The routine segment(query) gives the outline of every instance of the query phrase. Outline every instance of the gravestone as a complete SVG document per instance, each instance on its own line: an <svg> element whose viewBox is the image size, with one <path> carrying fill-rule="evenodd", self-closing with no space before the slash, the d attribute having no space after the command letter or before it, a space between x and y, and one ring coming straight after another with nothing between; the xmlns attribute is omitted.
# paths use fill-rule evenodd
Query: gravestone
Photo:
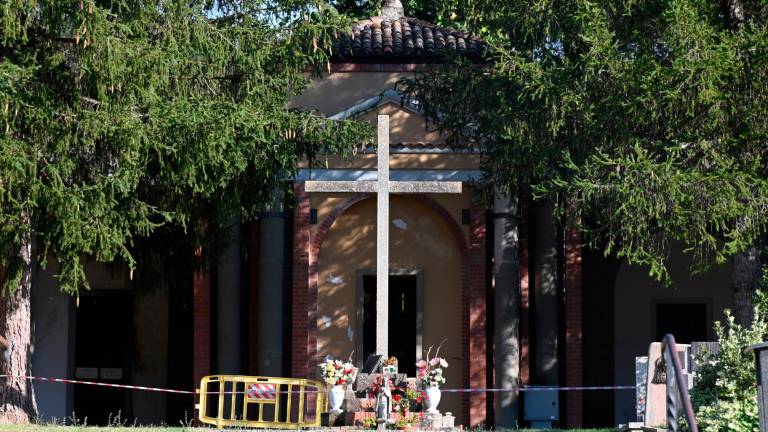
<svg viewBox="0 0 768 432"><path fill-rule="evenodd" d="M663 361L663 354L661 350L661 343L655 342L649 345L648 357L640 357L636 358L637 398L637 407L638 419L647 427L658 427L666 424L666 378L667 368ZM689 390L693 387L696 379L696 372L699 368L700 362L706 361L706 356L719 352L719 344L715 342L693 342L689 344L677 344L681 367L683 371L683 377ZM641 382L644 377L644 387Z"/></svg>
<svg viewBox="0 0 768 432"><path fill-rule="evenodd" d="M342 408L349 418L345 421L348 425L352 425L354 421L355 413L363 411L368 412L373 410L375 404L374 400L369 398L368 390L376 378L380 373L384 356L379 354L372 354L366 360L363 366L356 375L355 380L352 386L347 386L345 390L345 397ZM406 374L398 374L394 376L388 376L396 387L407 380Z"/></svg>
<svg viewBox="0 0 768 432"><path fill-rule="evenodd" d="M646 385L644 424L647 427L657 427L666 425L666 378L667 368L663 360L663 355L660 342L655 342L649 345L648 360L648 367ZM677 344L678 354L685 379L690 383L690 345L686 344Z"/></svg>
<svg viewBox="0 0 768 432"><path fill-rule="evenodd" d="M636 410L637 420L644 423L646 404L647 385L648 371L648 358L646 355L641 357L636 357L635 361L636 383Z"/></svg>
<svg viewBox="0 0 768 432"><path fill-rule="evenodd" d="M359 372L362 374L372 374L376 372L379 368L383 360L384 356L379 354L371 354L366 360L363 366Z"/></svg>
<svg viewBox="0 0 768 432"><path fill-rule="evenodd" d="M359 373L353 387L355 392L358 393L365 392L367 388L369 388L379 374L380 373L367 374ZM389 379L392 381L393 385L397 387L407 382L408 377L404 374L399 374L393 375L388 375Z"/></svg>

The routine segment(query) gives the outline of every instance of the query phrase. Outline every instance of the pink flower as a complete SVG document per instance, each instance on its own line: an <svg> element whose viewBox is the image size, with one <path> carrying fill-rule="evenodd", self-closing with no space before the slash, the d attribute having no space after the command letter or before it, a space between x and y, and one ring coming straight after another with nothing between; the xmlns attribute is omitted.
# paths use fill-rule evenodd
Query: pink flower
<svg viewBox="0 0 768 432"><path fill-rule="evenodd" d="M419 368L426 368L427 366L427 362L425 360L421 360L417 362L416 365Z"/></svg>
<svg viewBox="0 0 768 432"><path fill-rule="evenodd" d="M438 357L435 357L429 361L429 362L432 367L436 367L439 365L442 367L448 367L448 364L446 360L442 358Z"/></svg>

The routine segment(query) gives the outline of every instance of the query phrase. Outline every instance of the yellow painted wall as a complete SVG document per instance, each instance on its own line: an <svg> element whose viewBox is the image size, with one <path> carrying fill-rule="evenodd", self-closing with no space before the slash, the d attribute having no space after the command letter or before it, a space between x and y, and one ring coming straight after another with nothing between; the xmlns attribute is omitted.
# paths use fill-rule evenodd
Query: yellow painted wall
<svg viewBox="0 0 768 432"><path fill-rule="evenodd" d="M423 345L425 349L432 345L436 346L446 337L441 354L449 360L446 388L457 388L461 386L462 355L461 346L461 258L459 246L449 227L435 211L424 204L404 195L391 195L390 220L401 219L408 224L405 230L390 224L390 266L396 269L420 269L423 275L424 300ZM357 270L375 268L376 202L374 198L369 198L351 207L336 220L322 243L318 263L318 359L330 354L340 358L347 358L357 344L356 323ZM460 195L433 195L432 197L447 209L456 221L460 221L461 209L470 207L471 193L466 192ZM318 209L318 220L321 224L327 213L347 199L350 195L326 194L312 194L311 206ZM460 417L460 395L444 392L440 410L451 412ZM466 227L461 227L464 238L468 235ZM312 226L313 238L317 226Z"/></svg>
<svg viewBox="0 0 768 432"><path fill-rule="evenodd" d="M424 296L423 347L436 346L446 337L441 353L449 361L446 388L461 388L462 371L461 316L461 258L459 246L450 228L435 211L423 203L403 195L390 195L390 221L401 219L409 225L404 230L390 224L390 264L393 269L417 269L422 272ZM318 360L329 354L339 358L347 358L357 345L356 317L358 270L376 268L376 200L372 197L354 205L337 218L324 240L318 259ZM317 80L300 96L293 100L292 106L315 110L327 115L333 115L395 86L404 73L334 73ZM395 103L387 102L359 118L375 125L377 114L390 114L390 143L442 143L446 142L423 117ZM479 156L472 154L410 154L391 154L390 165L392 169L477 169L480 163ZM333 209L350 198L350 194L310 194L310 204L318 213L318 225L311 226L311 237L315 236L318 227ZM358 169L376 169L376 155L360 154L346 161L332 156L315 161L315 168ZM462 209L470 208L472 196L467 190L462 194L429 196L446 208L456 222L460 222ZM441 411L453 413L461 423L460 394L444 393L440 406ZM468 237L468 227L460 226L465 242ZM300 167L309 166L305 161Z"/></svg>
<svg viewBox="0 0 768 432"><path fill-rule="evenodd" d="M333 115L394 87L398 80L409 75L407 73L385 72L357 72L355 73L334 73L312 81L311 85L299 96L293 99L291 106L317 111L326 115ZM386 102L376 109L361 116L360 120L369 122L375 126L377 114L390 114L390 142L394 144L399 143L444 143L445 139L436 132L434 124L428 124L423 116L402 107L397 103ZM479 165L479 156L471 154L392 154L390 166L394 169L476 169ZM375 155L359 155L349 160L343 161L333 157L317 159L315 168L346 168L369 169L375 167ZM299 166L303 168L308 166L306 161Z"/></svg>
<svg viewBox="0 0 768 432"><path fill-rule="evenodd" d="M398 80L410 74L405 73L383 72L347 72L343 73L333 73L312 81L310 85L303 93L292 100L291 106L311 110L315 110L326 115L332 115L357 104L388 89L393 89Z"/></svg>
<svg viewBox="0 0 768 432"><path fill-rule="evenodd" d="M366 121L375 126L377 114L390 115L390 144L407 143L420 143L441 144L445 143L440 135L426 125L424 117L401 107L393 103L389 102L379 106L377 110L368 113L361 117L360 121ZM471 153L408 153L404 154L392 153L390 157L390 168L398 169L478 169L480 165L480 155ZM343 159L333 155L321 156L314 161L314 168L357 169L376 169L376 154L358 154L358 155ZM298 167L305 168L309 166L308 161L302 161Z"/></svg>

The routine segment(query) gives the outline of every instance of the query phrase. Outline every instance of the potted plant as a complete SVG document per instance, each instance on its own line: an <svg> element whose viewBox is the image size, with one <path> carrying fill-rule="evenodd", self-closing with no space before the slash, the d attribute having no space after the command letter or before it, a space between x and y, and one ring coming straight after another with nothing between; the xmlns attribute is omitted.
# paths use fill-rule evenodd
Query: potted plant
<svg viewBox="0 0 768 432"><path fill-rule="evenodd" d="M415 430L417 426L417 419L416 415L406 413L406 414L401 415L396 424L397 430L407 430L405 431Z"/></svg>
<svg viewBox="0 0 768 432"><path fill-rule="evenodd" d="M402 391L403 397L406 401L406 405L411 412L417 412L422 410L422 408L424 397L424 392L416 389L415 383L408 383L405 389Z"/></svg>
<svg viewBox="0 0 768 432"><path fill-rule="evenodd" d="M441 398L441 391L439 387L446 382L443 372L443 369L448 367L448 363L445 359L438 356L439 348L434 358L429 359L429 351L427 354L427 359L419 361L416 365L417 367L417 376L422 382L425 393L424 403L426 411L432 413L437 411L437 407Z"/></svg>
<svg viewBox="0 0 768 432"><path fill-rule="evenodd" d="M398 361L396 357L392 356L384 361L382 368L382 373L393 375L397 375L398 371Z"/></svg>
<svg viewBox="0 0 768 432"><path fill-rule="evenodd" d="M342 412L341 408L344 398L344 385L353 382L357 370L351 362L343 362L339 360L332 360L328 359L321 367L322 371L322 377L324 381L329 388L329 396L330 413L335 414L339 414Z"/></svg>

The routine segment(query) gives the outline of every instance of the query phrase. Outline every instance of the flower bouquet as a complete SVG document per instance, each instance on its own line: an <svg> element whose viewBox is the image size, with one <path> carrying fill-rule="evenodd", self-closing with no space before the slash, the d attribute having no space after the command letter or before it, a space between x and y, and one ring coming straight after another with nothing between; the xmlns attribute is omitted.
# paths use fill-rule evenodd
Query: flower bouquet
<svg viewBox="0 0 768 432"><path fill-rule="evenodd" d="M436 412L441 396L440 386L446 382L443 372L443 369L448 367L448 362L443 358L438 356L439 351L439 347L434 357L430 359L428 351L426 360L422 360L417 363L417 378L420 379L425 389L426 397L424 400L426 410L429 412Z"/></svg>
<svg viewBox="0 0 768 432"><path fill-rule="evenodd" d="M339 360L327 360L321 367L323 380L329 387L329 401L331 413L338 414L342 412L341 408L344 398L344 390L343 386L353 382L356 375L357 370L351 362L343 362Z"/></svg>

